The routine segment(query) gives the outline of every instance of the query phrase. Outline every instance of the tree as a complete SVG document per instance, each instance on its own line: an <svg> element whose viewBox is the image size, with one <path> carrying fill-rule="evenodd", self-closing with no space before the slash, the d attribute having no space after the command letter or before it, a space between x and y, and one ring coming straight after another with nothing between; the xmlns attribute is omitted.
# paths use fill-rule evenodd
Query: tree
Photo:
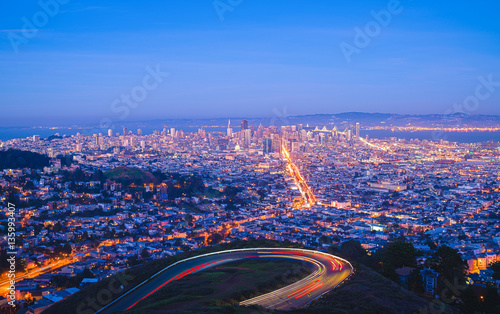
<svg viewBox="0 0 500 314"><path fill-rule="evenodd" d="M133 255L133 256L127 258L127 266L129 267L137 265L140 263L137 255Z"/></svg>
<svg viewBox="0 0 500 314"><path fill-rule="evenodd" d="M334 243L328 247L328 253L332 254L336 254L339 250L339 245L338 243Z"/></svg>
<svg viewBox="0 0 500 314"><path fill-rule="evenodd" d="M260 197L261 202L265 197L267 195L267 191L263 189L259 189L257 192Z"/></svg>
<svg viewBox="0 0 500 314"><path fill-rule="evenodd" d="M493 313L500 313L500 297L497 290L495 286L491 284L488 284L486 288L486 292L484 296L484 307L483 311L490 311Z"/></svg>
<svg viewBox="0 0 500 314"><path fill-rule="evenodd" d="M457 250L445 245L441 245L438 249L433 256L431 260L431 268L443 275L443 278L453 282L456 277L460 283L464 283L464 277L467 266L466 262L463 260Z"/></svg>
<svg viewBox="0 0 500 314"><path fill-rule="evenodd" d="M339 251L339 255L340 255L350 261L353 261L360 262L365 258L367 254L365 249L363 249L359 241L353 240L348 240L342 244Z"/></svg>
<svg viewBox="0 0 500 314"><path fill-rule="evenodd" d="M78 283L73 280L77 278L75 277L71 278L67 276L63 275L53 275L51 281L52 279L52 283L56 285L56 287L65 289L66 288L74 287L78 285Z"/></svg>
<svg viewBox="0 0 500 314"><path fill-rule="evenodd" d="M226 186L223 192L226 197L226 199L228 202L232 202L236 201L237 197L235 196L242 190L239 188L230 186Z"/></svg>
<svg viewBox="0 0 500 314"><path fill-rule="evenodd" d="M493 278L499 280L500 280L500 261L499 261L490 265L490 266L494 273L493 274Z"/></svg>
<svg viewBox="0 0 500 314"><path fill-rule="evenodd" d="M209 236L207 241L209 245L213 245L217 244L221 241L223 240L223 236L218 233L214 233Z"/></svg>
<svg viewBox="0 0 500 314"><path fill-rule="evenodd" d="M24 168L37 169L41 169L45 166L49 165L50 158L46 155L42 155L34 152L12 149L5 151L0 151L0 170L7 169L19 169Z"/></svg>
<svg viewBox="0 0 500 314"><path fill-rule="evenodd" d="M24 186L25 190L26 189L32 190L35 189L34 183L30 180L27 180Z"/></svg>
<svg viewBox="0 0 500 314"><path fill-rule="evenodd" d="M62 253L68 255L70 255L72 252L72 248L70 244L68 243L64 244L64 245L62 249Z"/></svg>
<svg viewBox="0 0 500 314"><path fill-rule="evenodd" d="M83 234L81 239L83 240L81 241L87 241L85 240L89 239L88 231L86 229Z"/></svg>
<svg viewBox="0 0 500 314"><path fill-rule="evenodd" d="M46 210L44 210L40 212L40 218L39 216L40 221L42 221L48 219L48 211Z"/></svg>
<svg viewBox="0 0 500 314"><path fill-rule="evenodd" d="M475 287L468 285L462 292L460 296L460 308L463 313L500 313L500 297L495 286L491 285L487 285L486 287Z"/></svg>
<svg viewBox="0 0 500 314"><path fill-rule="evenodd" d="M62 226L60 222L57 222L53 227L53 231L56 232L60 232L62 230Z"/></svg>
<svg viewBox="0 0 500 314"><path fill-rule="evenodd" d="M36 299L33 297L32 297L31 293L28 292L25 296L24 301L26 302L25 305L25 306L29 306L35 303Z"/></svg>
<svg viewBox="0 0 500 314"><path fill-rule="evenodd" d="M396 269L392 264L388 263L383 263L381 272L385 277L390 279L394 281L399 283L399 277L395 270Z"/></svg>
<svg viewBox="0 0 500 314"><path fill-rule="evenodd" d="M420 269L416 268L411 272L409 277L408 280L408 289L419 293L423 293L424 291L424 283L422 277L420 273Z"/></svg>
<svg viewBox="0 0 500 314"><path fill-rule="evenodd" d="M16 271L25 272L27 267L27 260L24 258L16 258L15 262L16 266Z"/></svg>
<svg viewBox="0 0 500 314"><path fill-rule="evenodd" d="M181 246L183 243L182 239L178 238L177 237L174 243L175 246Z"/></svg>
<svg viewBox="0 0 500 314"><path fill-rule="evenodd" d="M150 257L149 251L145 248L144 248L141 253L142 254L140 254L143 259L146 259Z"/></svg>
<svg viewBox="0 0 500 314"><path fill-rule="evenodd" d="M18 204L20 203L18 195L17 195L13 192L10 192L8 195L6 204L7 203Z"/></svg>
<svg viewBox="0 0 500 314"><path fill-rule="evenodd" d="M467 265L465 261L461 257L457 250L445 245L441 245L430 259L426 262L429 267L440 273L438 280L438 291L441 291L451 284L461 286L465 284L465 276Z"/></svg>
<svg viewBox="0 0 500 314"><path fill-rule="evenodd" d="M435 242L429 239L426 242L426 243L429 247L432 250L436 250L437 248L437 246Z"/></svg>
<svg viewBox="0 0 500 314"><path fill-rule="evenodd" d="M85 278L95 278L95 276L88 268L84 268L84 269L81 275L82 279Z"/></svg>
<svg viewBox="0 0 500 314"><path fill-rule="evenodd" d="M416 253L413 244L408 242L401 238L399 238L394 242L387 245L384 251L384 259L383 257L384 264L391 264L395 269L403 267L403 266L416 267Z"/></svg>
<svg viewBox="0 0 500 314"><path fill-rule="evenodd" d="M101 171L103 170L99 170L95 172L92 176L92 180L95 181L100 181L102 185L105 181L105 177L103 172Z"/></svg>
<svg viewBox="0 0 500 314"><path fill-rule="evenodd" d="M332 243L332 239L330 237L323 235L319 238L319 241L318 239L320 245L325 244L330 244Z"/></svg>
<svg viewBox="0 0 500 314"><path fill-rule="evenodd" d="M63 250L62 246L59 244L57 244L54 248L54 249L53 253L58 256L62 254L62 250Z"/></svg>
<svg viewBox="0 0 500 314"><path fill-rule="evenodd" d="M8 261L9 256L7 254L7 250L1 250L0 253L0 273L4 273L4 271L8 271L10 265Z"/></svg>
<svg viewBox="0 0 500 314"><path fill-rule="evenodd" d="M476 296L474 290L472 286L467 286L462 293L460 297L461 301L462 301L460 307L464 314L465 313L475 313L479 307L480 306L479 301Z"/></svg>
<svg viewBox="0 0 500 314"><path fill-rule="evenodd" d="M187 223L190 224L192 223L194 219L192 215L190 214L186 214L184 218Z"/></svg>

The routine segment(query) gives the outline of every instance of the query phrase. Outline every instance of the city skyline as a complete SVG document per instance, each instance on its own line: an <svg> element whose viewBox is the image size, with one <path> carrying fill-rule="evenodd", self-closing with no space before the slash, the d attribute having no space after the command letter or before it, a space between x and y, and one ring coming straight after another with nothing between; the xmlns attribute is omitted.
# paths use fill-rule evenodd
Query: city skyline
<svg viewBox="0 0 500 314"><path fill-rule="evenodd" d="M38 0L0 3L0 264L0 314L233 313L483 313L500 314L500 44L499 1L485 0L474 4L462 1L366 0L341 2L328 0L179 0L138 2L129 0Z"/></svg>

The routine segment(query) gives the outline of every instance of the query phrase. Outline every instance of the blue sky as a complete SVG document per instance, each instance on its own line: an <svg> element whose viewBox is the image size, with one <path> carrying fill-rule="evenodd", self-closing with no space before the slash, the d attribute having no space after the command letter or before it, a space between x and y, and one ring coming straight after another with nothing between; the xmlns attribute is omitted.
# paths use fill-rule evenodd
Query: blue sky
<svg viewBox="0 0 500 314"><path fill-rule="evenodd" d="M389 10L389 1L373 1L219 0L219 10L229 9L219 16L213 0L126 1L81 1L61 0L56 14L48 16L36 1L4 2L0 5L0 97L2 113L0 120L1 125L21 125L99 121L103 118L133 120L157 118L266 117L277 111L294 115L354 111L422 114L447 112L475 93L481 76L500 83L500 5L497 0L480 2L405 0L400 1L397 13L390 14L390 22L369 37L370 43L351 55L348 63L340 47L342 42L354 46L355 28L364 29L375 21L370 11ZM500 85L493 92L466 112L473 114L500 114ZM144 80L155 86L131 105L124 102L111 106L122 95L141 91ZM147 67L169 73L167 77L161 77L161 82L149 81ZM24 31L26 20L33 24L37 20L37 34Z"/></svg>

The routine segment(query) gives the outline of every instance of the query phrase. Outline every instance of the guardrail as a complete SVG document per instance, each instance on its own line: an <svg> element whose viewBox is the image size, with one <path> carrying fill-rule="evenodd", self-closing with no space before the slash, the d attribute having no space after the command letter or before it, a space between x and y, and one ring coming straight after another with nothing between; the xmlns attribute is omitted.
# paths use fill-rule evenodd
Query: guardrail
<svg viewBox="0 0 500 314"><path fill-rule="evenodd" d="M209 253L187 258L176 262L172 264L167 266L136 286L125 293L107 305L94 313L101 313L108 308L137 289L142 286L149 281L153 279L165 271L181 263L200 258L219 254L223 254L239 252L251 251L274 250L281 250L303 252L315 254L320 254L335 258L340 260L346 263L350 266L351 271L348 277L352 274L353 268L349 261L346 260L328 253L313 250L292 248L282 248L279 247L275 248L251 248L237 249L227 250ZM325 293L310 301L311 302L316 299L322 296L329 291L326 291Z"/></svg>

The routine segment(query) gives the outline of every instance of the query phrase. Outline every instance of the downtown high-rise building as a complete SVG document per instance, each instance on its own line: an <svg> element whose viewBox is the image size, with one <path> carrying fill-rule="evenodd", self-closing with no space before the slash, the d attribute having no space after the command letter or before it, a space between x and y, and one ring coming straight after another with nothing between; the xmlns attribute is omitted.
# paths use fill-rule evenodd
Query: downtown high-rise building
<svg viewBox="0 0 500 314"><path fill-rule="evenodd" d="M272 152L273 152L272 145L272 139L268 138L264 138L263 141L263 152L264 154L268 154Z"/></svg>
<svg viewBox="0 0 500 314"><path fill-rule="evenodd" d="M229 137L231 137L233 132L233 128L232 130L230 123L230 120L228 120L227 135Z"/></svg>
<svg viewBox="0 0 500 314"><path fill-rule="evenodd" d="M246 147L249 147L251 143L251 131L250 129L246 129L242 132L244 132L244 142Z"/></svg>
<svg viewBox="0 0 500 314"><path fill-rule="evenodd" d="M241 123L241 131L247 130L248 128L248 121L246 120L242 120Z"/></svg>
<svg viewBox="0 0 500 314"><path fill-rule="evenodd" d="M282 153L281 152L281 140L279 134L271 134L271 139L272 143L271 144L272 148L272 152Z"/></svg>

